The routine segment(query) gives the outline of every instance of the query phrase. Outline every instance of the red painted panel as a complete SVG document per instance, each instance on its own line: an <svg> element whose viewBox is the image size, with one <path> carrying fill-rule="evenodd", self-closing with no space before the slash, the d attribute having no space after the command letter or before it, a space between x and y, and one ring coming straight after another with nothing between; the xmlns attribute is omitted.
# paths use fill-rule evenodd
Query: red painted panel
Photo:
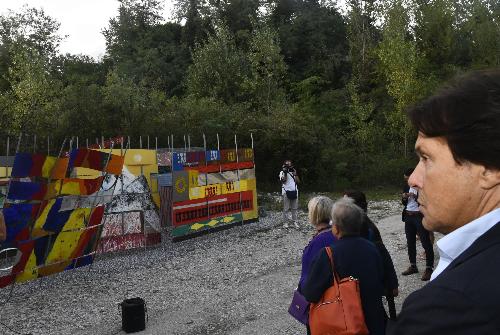
<svg viewBox="0 0 500 335"><path fill-rule="evenodd" d="M207 199L203 199L180 202L174 204L173 227L177 226L209 220L211 218L215 218L229 215L241 212L240 203L240 192L212 197L210 198L207 205ZM253 201L253 191L241 192L241 206L244 212L245 211L253 210L254 206Z"/></svg>

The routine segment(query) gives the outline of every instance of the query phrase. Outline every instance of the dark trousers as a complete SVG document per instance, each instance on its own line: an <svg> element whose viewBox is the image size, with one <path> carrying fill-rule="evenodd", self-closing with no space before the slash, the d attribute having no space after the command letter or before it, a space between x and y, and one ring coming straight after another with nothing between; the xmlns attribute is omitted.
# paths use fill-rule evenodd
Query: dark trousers
<svg viewBox="0 0 500 335"><path fill-rule="evenodd" d="M423 248L424 248L426 255L426 266L432 268L434 263L434 255L433 246L430 240L430 232L423 227L422 222L422 215L406 215L405 220L405 230L407 242L409 260L411 264L416 264L416 235L418 234Z"/></svg>

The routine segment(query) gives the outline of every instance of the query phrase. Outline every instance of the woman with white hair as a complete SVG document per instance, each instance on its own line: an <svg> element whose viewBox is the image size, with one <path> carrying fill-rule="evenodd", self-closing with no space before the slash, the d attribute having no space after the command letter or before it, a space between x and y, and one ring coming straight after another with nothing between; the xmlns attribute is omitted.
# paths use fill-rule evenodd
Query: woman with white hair
<svg viewBox="0 0 500 335"><path fill-rule="evenodd" d="M317 196L308 201L308 213L309 223L314 227L315 231L313 236L306 247L304 248L302 258L302 265L301 274L298 286L299 293L301 294L302 286L309 272L312 261L319 251L332 244L337 240L332 231L330 222L331 210L334 202L329 198L325 196ZM310 334L309 328L307 328L307 333Z"/></svg>

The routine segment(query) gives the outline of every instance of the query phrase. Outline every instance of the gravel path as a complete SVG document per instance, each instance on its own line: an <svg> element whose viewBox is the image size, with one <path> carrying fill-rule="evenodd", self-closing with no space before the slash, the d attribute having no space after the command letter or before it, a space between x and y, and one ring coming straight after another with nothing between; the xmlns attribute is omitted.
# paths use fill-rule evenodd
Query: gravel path
<svg viewBox="0 0 500 335"><path fill-rule="evenodd" d="M177 243L168 241L156 247L119 253L108 256L100 256L91 269L85 268L66 272L47 278L15 286L12 299L1 307L0 321L21 334L43 334L100 335L125 334L121 329L121 315L117 304L126 298L141 297L147 302L149 318L146 330L135 334L197 335L206 334L305 334L304 328L286 313L299 276L301 252L312 234L312 229L307 223L307 213L300 213L301 229L282 229L280 212L270 212L258 222ZM369 203L369 216L378 224L387 247L393 258L398 274L407 267L406 246L403 225L400 221L400 204L396 201L382 201ZM406 295L424 284L418 276L399 277L401 294L396 300L398 311ZM9 289L0 289L0 302L8 297ZM0 334L17 334L0 325ZM424 269L424 261L419 259L420 268ZM423 251L419 245L419 254Z"/></svg>

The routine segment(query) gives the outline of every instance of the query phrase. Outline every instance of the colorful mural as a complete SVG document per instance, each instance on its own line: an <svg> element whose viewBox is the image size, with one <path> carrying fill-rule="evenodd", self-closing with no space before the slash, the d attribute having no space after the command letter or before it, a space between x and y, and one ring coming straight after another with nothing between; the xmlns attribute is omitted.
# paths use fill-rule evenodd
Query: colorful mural
<svg viewBox="0 0 500 335"><path fill-rule="evenodd" d="M123 164L127 169L131 173L135 176L138 177L142 175L145 177L154 201L158 207L160 204L160 197L158 191L158 186L157 181L154 177L158 173L157 154L155 150L143 149L128 149L123 151ZM95 178L100 174L94 169L89 169L85 167L79 167L74 169L73 176L77 176L79 178ZM97 149L104 154L109 153L109 149ZM121 151L116 149L113 152Z"/></svg>
<svg viewBox="0 0 500 335"><path fill-rule="evenodd" d="M158 169L156 151L147 149L125 149L116 151L123 153L124 161L121 178L117 180L111 179L104 182L103 190L115 186L112 193L100 191L96 203L107 203L106 214L103 220L104 230L106 231L108 224L116 227L116 222L126 222L142 228L140 232L131 233L123 229L121 234L109 235L104 234L101 239L97 251L101 253L110 252L146 246L161 242L160 225L157 209L160 205L160 198L157 179ZM98 177L100 172L83 167L74 168L71 176L92 180ZM67 201L62 205L66 208L77 207L86 207L80 199L67 197ZM109 149L97 149L104 153L109 153ZM128 214L132 212L136 214Z"/></svg>
<svg viewBox="0 0 500 335"><path fill-rule="evenodd" d="M106 189L115 183L114 193L111 201L107 204L105 216L103 220L103 230L98 248L99 253L111 252L153 245L161 242L160 221L156 206L153 201L145 176L136 177L124 166L122 175L116 182L112 179L105 182L102 188Z"/></svg>
<svg viewBox="0 0 500 335"><path fill-rule="evenodd" d="M104 179L111 174L121 174L124 158L121 156L88 149L73 149L64 157L55 157L38 154L19 153L15 157L3 210L7 231L7 239L0 244L0 249L9 248L18 248L22 254L18 263L14 265L10 273L0 278L0 287L4 287L14 282L21 282L91 264L94 258L100 235L105 208L105 204L97 202L95 196L101 187ZM81 167L97 170L102 175L92 179L69 178L73 169ZM68 198L81 200L72 206L67 207ZM78 205L85 203L86 207Z"/></svg>
<svg viewBox="0 0 500 335"><path fill-rule="evenodd" d="M175 240L191 234L197 234L207 230L257 219L258 214L255 173L253 157L253 149L241 149L177 152L173 151L172 160L173 177L172 184L172 235Z"/></svg>

